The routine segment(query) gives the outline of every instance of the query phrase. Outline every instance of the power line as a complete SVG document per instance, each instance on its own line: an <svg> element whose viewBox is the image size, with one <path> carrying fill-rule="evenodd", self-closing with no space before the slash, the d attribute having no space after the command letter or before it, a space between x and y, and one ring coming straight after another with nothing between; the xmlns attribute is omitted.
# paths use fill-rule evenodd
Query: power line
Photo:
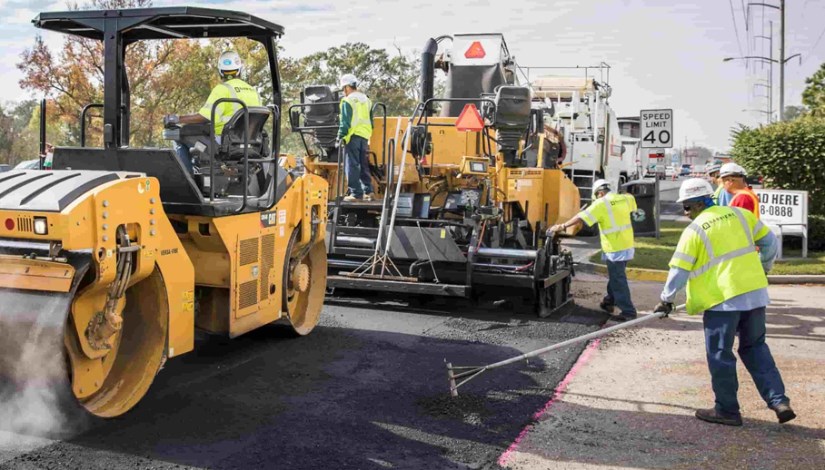
<svg viewBox="0 0 825 470"><path fill-rule="evenodd" d="M730 9L734 28L736 36L737 44L740 56L745 55L743 53L739 36L737 24L732 0L729 0Z"/></svg>
<svg viewBox="0 0 825 470"><path fill-rule="evenodd" d="M819 35L817 39L813 45L805 55L802 60L802 64L806 63L808 59L812 56L812 52L815 50L819 43L825 35L825 29L824 27L822 31Z"/></svg>

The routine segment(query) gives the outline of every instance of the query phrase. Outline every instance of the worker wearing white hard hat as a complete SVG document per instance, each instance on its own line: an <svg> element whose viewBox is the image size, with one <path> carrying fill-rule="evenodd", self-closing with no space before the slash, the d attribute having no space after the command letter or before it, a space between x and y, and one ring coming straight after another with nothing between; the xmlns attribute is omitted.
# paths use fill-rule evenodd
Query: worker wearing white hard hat
<svg viewBox="0 0 825 470"><path fill-rule="evenodd" d="M243 66L242 61L238 53L234 51L225 51L219 57L217 63L217 69L223 81L213 88L205 103L198 113L179 116L169 115L164 119L165 123L170 119L179 124L195 124L208 122L211 118L213 105L220 99L228 98L241 101L247 106L261 106L261 100L256 89L240 78ZM214 126L217 143L221 143L221 136L225 125L242 106L238 103L232 102L222 102L215 107L215 119ZM180 160L189 171L193 172L193 165L189 148L180 142L176 142L176 151Z"/></svg>
<svg viewBox="0 0 825 470"><path fill-rule="evenodd" d="M636 318L637 313L632 301L626 274L626 265L634 256L634 236L631 220L631 213L637 210L635 198L629 194L612 193L608 180L600 179L594 182L592 189L592 203L567 222L550 227L547 233L557 233L584 222L588 226L599 225L602 259L606 262L608 270L608 279L607 292L600 305L603 310L612 315L615 306L619 307L620 315L613 318L619 321L624 321Z"/></svg>
<svg viewBox="0 0 825 470"><path fill-rule="evenodd" d="M732 162L721 165L720 172L720 178L725 191L730 196L729 206L734 207L739 207L751 211L758 218L760 217L759 202L758 196L750 188L745 180L746 172L744 168L737 164Z"/></svg>
<svg viewBox="0 0 825 470"><path fill-rule="evenodd" d="M344 144L347 182L349 194L343 200L350 202L361 200L370 201L374 198L368 157L369 151L369 140L372 134L373 125L372 102L364 93L358 90L358 81L354 75L349 73L341 76L339 80L339 85L344 94L340 104L340 115L337 145Z"/></svg>
<svg viewBox="0 0 825 470"><path fill-rule="evenodd" d="M706 171L707 176L710 178L711 182L715 187L714 195L713 198L716 205L727 206L731 198L731 197L724 189L721 178L719 176L721 167L721 163L712 163L707 166Z"/></svg>
<svg viewBox="0 0 825 470"><path fill-rule="evenodd" d="M661 297L661 302L653 311L666 314L671 313L677 292L685 288L687 292L686 311L692 315L702 314L707 357L715 399L714 408L696 410L697 419L717 424L740 426L742 421L737 395L738 386L735 357L733 352L734 338L739 337L739 355L753 379L760 394L770 408L774 410L780 423L793 419L795 415L785 394L785 387L765 340L765 309L769 302L766 273L770 270L776 254L776 236L750 212L737 207L721 207L713 203L711 186L705 179L693 178L685 181L680 188L678 202L682 203L686 215L693 221L683 232L669 264L670 270Z"/></svg>

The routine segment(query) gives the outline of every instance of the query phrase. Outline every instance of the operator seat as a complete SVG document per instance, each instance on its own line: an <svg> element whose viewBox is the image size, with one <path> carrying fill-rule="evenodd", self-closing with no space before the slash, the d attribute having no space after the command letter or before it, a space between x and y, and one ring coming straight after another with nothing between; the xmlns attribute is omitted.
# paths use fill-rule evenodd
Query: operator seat
<svg viewBox="0 0 825 470"><path fill-rule="evenodd" d="M218 192L225 192L232 195L242 195L244 190L242 186L244 147L244 110L241 108L232 115L223 128L220 140L220 144L216 144L214 161L216 177L215 185ZM260 159L268 157L269 142L264 128L272 111L265 107L248 107L248 125L246 132L248 147L247 157L251 160ZM274 171L273 165L249 162L249 174L248 193L249 197L260 197L268 186ZM199 170L202 176L201 181L210 174L210 155L207 148L198 155Z"/></svg>

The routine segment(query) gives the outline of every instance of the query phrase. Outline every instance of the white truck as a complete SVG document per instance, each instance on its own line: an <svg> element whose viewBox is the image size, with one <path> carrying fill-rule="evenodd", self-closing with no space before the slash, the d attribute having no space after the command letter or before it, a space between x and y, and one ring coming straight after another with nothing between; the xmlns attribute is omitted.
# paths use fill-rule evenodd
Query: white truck
<svg viewBox="0 0 825 470"><path fill-rule="evenodd" d="M622 156L622 140L616 115L608 102L611 92L610 85L590 77L544 76L531 81L534 104L545 108L545 125L554 128L563 138L566 152L561 166L580 191L582 204L589 204L592 198L591 193L593 184L596 179L603 178L608 180L615 189L630 177L631 173L626 166Z"/></svg>

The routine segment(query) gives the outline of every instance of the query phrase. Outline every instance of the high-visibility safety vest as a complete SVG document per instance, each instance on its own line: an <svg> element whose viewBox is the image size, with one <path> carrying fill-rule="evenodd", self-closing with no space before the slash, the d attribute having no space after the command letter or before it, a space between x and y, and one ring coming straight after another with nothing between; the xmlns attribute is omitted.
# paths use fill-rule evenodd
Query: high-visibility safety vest
<svg viewBox="0 0 825 470"><path fill-rule="evenodd" d="M231 98L240 100L247 106L261 106L261 101L256 89L240 79L235 78L219 84L213 88L203 107L199 110L199 114L207 119L211 119L211 115L212 107L216 101L222 98ZM225 125L238 110L242 109L241 104L230 102L225 102L218 105L215 111L215 135L220 138Z"/></svg>
<svg viewBox="0 0 825 470"><path fill-rule="evenodd" d="M760 217L760 204L758 196L749 188L745 188L738 190L730 201L731 205L734 198L741 197L749 197L753 200L754 214L758 220Z"/></svg>
<svg viewBox="0 0 825 470"><path fill-rule="evenodd" d="M363 92L355 91L342 99L341 104L341 114L343 114L343 103L348 103L352 109L352 116L348 132L343 139L344 143L348 143L352 135L357 135L369 140L372 134L372 123L370 119L372 104L370 99Z"/></svg>
<svg viewBox="0 0 825 470"><path fill-rule="evenodd" d="M736 207L713 206L704 210L683 232L669 264L670 268L680 268L690 272L687 287L687 300L686 309L689 314L698 314L742 294L760 289L768 286L768 281L755 246L755 242L767 235L769 229L749 211Z"/></svg>
<svg viewBox="0 0 825 470"><path fill-rule="evenodd" d="M635 198L629 194L618 194L610 192L603 197L596 200L578 214L579 218L583 220L589 227L598 222L599 226L602 252L608 253L622 251L633 247L634 236L631 221L631 213L637 210Z"/></svg>
<svg viewBox="0 0 825 470"><path fill-rule="evenodd" d="M721 192L725 190L724 189L722 185L720 184L716 189L713 196L712 197L713 202L718 205Z"/></svg>

